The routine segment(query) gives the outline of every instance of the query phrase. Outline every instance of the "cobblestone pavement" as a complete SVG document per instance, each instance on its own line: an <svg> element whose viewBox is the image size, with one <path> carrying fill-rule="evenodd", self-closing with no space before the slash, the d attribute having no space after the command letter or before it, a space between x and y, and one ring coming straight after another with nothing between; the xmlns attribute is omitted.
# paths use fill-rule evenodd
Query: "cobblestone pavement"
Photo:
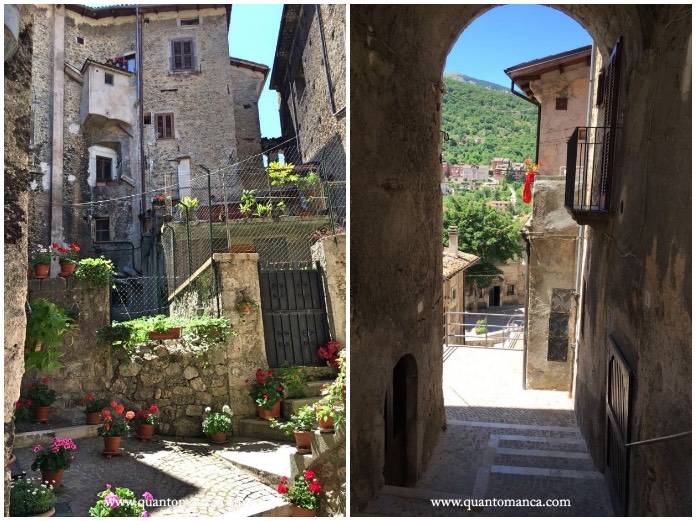
<svg viewBox="0 0 696 521"><path fill-rule="evenodd" d="M522 388L522 351L459 348L444 364L443 386L448 426L434 450L424 473L414 488L387 487L360 515L408 516L613 516L606 485L602 475L594 467L575 421L572 402L567 392L545 391L527 391ZM493 506L492 500L552 500L570 500L570 506L548 505L543 507L503 505ZM489 505L469 510L466 506L433 506L430 499L489 500Z"/></svg>
<svg viewBox="0 0 696 521"><path fill-rule="evenodd" d="M64 472L63 484L57 491L58 503L68 503L73 516L88 516L88 510L97 500L96 494L105 489L105 484L130 488L139 498L146 490L159 500L185 500L181 503L147 508L154 515L217 516L227 514L252 504L279 500L277 495L273 490L250 475L240 470L216 455L218 448L201 439L158 437L157 441L143 442L133 439L123 439L124 456L108 459L102 455L103 443L102 438L86 438L75 440L78 448L72 467ZM29 470L34 457L29 447L14 451L27 475L40 477L40 473Z"/></svg>

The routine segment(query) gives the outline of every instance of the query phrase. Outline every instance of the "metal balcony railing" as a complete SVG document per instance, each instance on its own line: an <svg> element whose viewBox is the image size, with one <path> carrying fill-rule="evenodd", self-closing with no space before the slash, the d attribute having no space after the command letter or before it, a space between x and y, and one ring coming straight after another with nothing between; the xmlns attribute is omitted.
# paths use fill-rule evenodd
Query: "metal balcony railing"
<svg viewBox="0 0 696 521"><path fill-rule="evenodd" d="M608 127L577 127L568 141L565 205L578 223L585 224L600 217L608 215L610 211L611 176L613 165L613 141L615 136L616 128Z"/></svg>

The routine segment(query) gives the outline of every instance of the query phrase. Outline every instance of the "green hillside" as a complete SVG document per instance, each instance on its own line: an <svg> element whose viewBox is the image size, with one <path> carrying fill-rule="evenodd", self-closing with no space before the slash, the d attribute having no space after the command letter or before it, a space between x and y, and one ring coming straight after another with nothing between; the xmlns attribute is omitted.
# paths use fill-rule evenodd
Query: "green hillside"
<svg viewBox="0 0 696 521"><path fill-rule="evenodd" d="M446 91L443 98L442 113L442 130L449 134L449 141L443 139L443 159L452 164L488 164L493 157L508 157L514 162L523 162L526 157L534 157L536 133L537 111L535 106L506 91L494 90L454 79L446 76L444 80ZM483 138L483 143L476 143L475 138Z"/></svg>

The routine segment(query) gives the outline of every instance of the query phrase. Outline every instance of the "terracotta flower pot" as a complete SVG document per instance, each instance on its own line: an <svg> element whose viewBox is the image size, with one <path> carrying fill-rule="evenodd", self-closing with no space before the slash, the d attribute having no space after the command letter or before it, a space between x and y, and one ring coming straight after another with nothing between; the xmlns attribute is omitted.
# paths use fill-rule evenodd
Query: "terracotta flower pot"
<svg viewBox="0 0 696 521"><path fill-rule="evenodd" d="M318 419L317 422L319 426L321 432L325 433L329 433L334 432L333 423L333 417L329 416L327 420L325 421L321 418Z"/></svg>
<svg viewBox="0 0 696 521"><path fill-rule="evenodd" d="M316 509L310 510L299 506L291 505L292 517L316 517L317 513Z"/></svg>
<svg viewBox="0 0 696 521"><path fill-rule="evenodd" d="M136 430L138 437L144 440L149 440L154 436L155 426L150 424L142 423L137 426Z"/></svg>
<svg viewBox="0 0 696 521"><path fill-rule="evenodd" d="M51 509L45 512L40 514L36 514L30 517L52 517L55 513L55 507L51 507Z"/></svg>
<svg viewBox="0 0 696 521"><path fill-rule="evenodd" d="M58 275L61 277L67 277L73 274L74 270L75 270L76 264L73 262L61 262L60 264L61 268L61 272Z"/></svg>
<svg viewBox="0 0 696 521"><path fill-rule="evenodd" d="M280 416L281 405L281 401L274 404L270 410L262 409L257 405L257 410L258 414L261 419L268 420L271 418L279 418Z"/></svg>
<svg viewBox="0 0 696 521"><path fill-rule="evenodd" d="M45 470L41 470L42 482L45 482L51 485L55 488L59 487L61 485L62 479L65 469L60 469L54 472Z"/></svg>
<svg viewBox="0 0 696 521"><path fill-rule="evenodd" d="M47 423L49 422L50 414L50 406L31 406L32 414L32 418L34 422Z"/></svg>
<svg viewBox="0 0 696 521"><path fill-rule="evenodd" d="M11 469L12 465L17 459L16 455L12 454L10 458L7 462L6 465L6 469Z"/></svg>
<svg viewBox="0 0 696 521"><path fill-rule="evenodd" d="M96 412L92 413L86 413L86 424L89 425L97 425L101 424L101 413L99 412Z"/></svg>
<svg viewBox="0 0 696 521"><path fill-rule="evenodd" d="M227 434L224 432L219 432L214 434L210 437L212 442L223 444L221 443L226 443L227 439Z"/></svg>
<svg viewBox="0 0 696 521"><path fill-rule="evenodd" d="M251 308L250 304L246 303L242 304L239 304L237 308L239 313L245 315L250 315L251 313Z"/></svg>
<svg viewBox="0 0 696 521"><path fill-rule="evenodd" d="M180 328L176 327L163 332L156 332L154 331L148 332L148 338L154 340L175 339L180 337Z"/></svg>
<svg viewBox="0 0 696 521"><path fill-rule="evenodd" d="M294 433L297 449L297 454L311 454L311 432L307 431L296 431Z"/></svg>
<svg viewBox="0 0 696 521"><path fill-rule="evenodd" d="M111 454L120 452L121 436L105 436L103 438L104 442L105 452Z"/></svg>
<svg viewBox="0 0 696 521"><path fill-rule="evenodd" d="M37 278L41 279L46 278L49 276L50 270L50 265L46 264L36 264L34 267L34 277Z"/></svg>

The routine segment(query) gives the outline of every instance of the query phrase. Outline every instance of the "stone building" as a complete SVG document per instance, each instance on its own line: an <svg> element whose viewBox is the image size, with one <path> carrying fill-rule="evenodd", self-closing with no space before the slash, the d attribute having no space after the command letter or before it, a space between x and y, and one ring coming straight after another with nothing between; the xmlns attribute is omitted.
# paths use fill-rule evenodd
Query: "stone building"
<svg viewBox="0 0 696 521"><path fill-rule="evenodd" d="M475 296L473 292L478 291L478 302L477 306L479 310L483 308L516 305L521 305L525 303L526 295L526 283L527 261L522 258L512 259L505 263L498 263L494 266L501 272L494 276L491 284L485 288L470 289L467 298L467 310L473 309L473 304Z"/></svg>
<svg viewBox="0 0 696 521"><path fill-rule="evenodd" d="M604 67L617 60L610 58L620 36L624 46L620 65L607 68L614 88L616 104L596 106L596 127L606 122L615 138L609 186L604 188L604 209L584 209L586 228L578 323L578 351L575 399L576 418L596 467L625 488L612 486L617 512L632 515L691 515L691 438L682 433L691 431L691 185L691 6L669 5L573 5L554 6L580 23L592 36ZM446 423L442 391L441 311L442 307L441 254L442 198L439 191L441 126L441 79L446 57L462 30L492 5L356 5L351 8L351 98L357 101L351 111L351 506L356 513L387 484L412 485L421 474ZM626 382L627 399L620 418L606 391L618 381ZM624 444L671 435L681 436L628 448ZM395 433L388 425L402 426Z"/></svg>
<svg viewBox="0 0 696 521"><path fill-rule="evenodd" d="M33 35L32 124L31 141L35 158L32 174L29 245L76 242L90 255L103 254L114 261L119 271L131 274L150 275L163 272L162 256L157 247L161 220L153 210L153 197L166 196L168 208L184 195L198 196L202 206L208 198L202 189L196 190L194 180L205 175L204 167L216 172L243 156L261 153L257 101L269 67L229 56L228 39L231 5L195 4L90 8L78 5L36 5L31 7ZM232 178L227 187L231 199L244 188ZM264 168L259 158L257 168Z"/></svg>
<svg viewBox="0 0 696 521"><path fill-rule="evenodd" d="M475 255L458 251L458 229L455 225L449 228L449 246L443 250L443 305L445 316L444 344L464 344L464 315L466 304L466 288L465 281L467 269L477 263L480 258Z"/></svg>
<svg viewBox="0 0 696 521"><path fill-rule="evenodd" d="M286 157L301 163L320 163L326 158L331 158L331 163L323 170L330 181L345 181L346 124L346 92L345 88L346 70L345 38L346 6L339 4L311 5L285 5L284 8L270 83L270 88L278 92L281 127L281 143L297 138L284 147Z"/></svg>
<svg viewBox="0 0 696 521"><path fill-rule="evenodd" d="M588 122L588 94L592 46L587 46L510 67L505 72L530 100L540 107L540 122L538 150L538 161L543 164L534 184L532 216L521 232L528 243L529 288L526 305L527 323L525 370L527 388L571 391L575 358L575 318L580 290L576 285L578 264L579 228L564 207L567 142L576 127L585 126Z"/></svg>
<svg viewBox="0 0 696 521"><path fill-rule="evenodd" d="M443 176L449 181L453 182L476 181L486 181L488 178L488 165L469 165L465 164L461 165L457 164L452 165L447 163L443 163Z"/></svg>

